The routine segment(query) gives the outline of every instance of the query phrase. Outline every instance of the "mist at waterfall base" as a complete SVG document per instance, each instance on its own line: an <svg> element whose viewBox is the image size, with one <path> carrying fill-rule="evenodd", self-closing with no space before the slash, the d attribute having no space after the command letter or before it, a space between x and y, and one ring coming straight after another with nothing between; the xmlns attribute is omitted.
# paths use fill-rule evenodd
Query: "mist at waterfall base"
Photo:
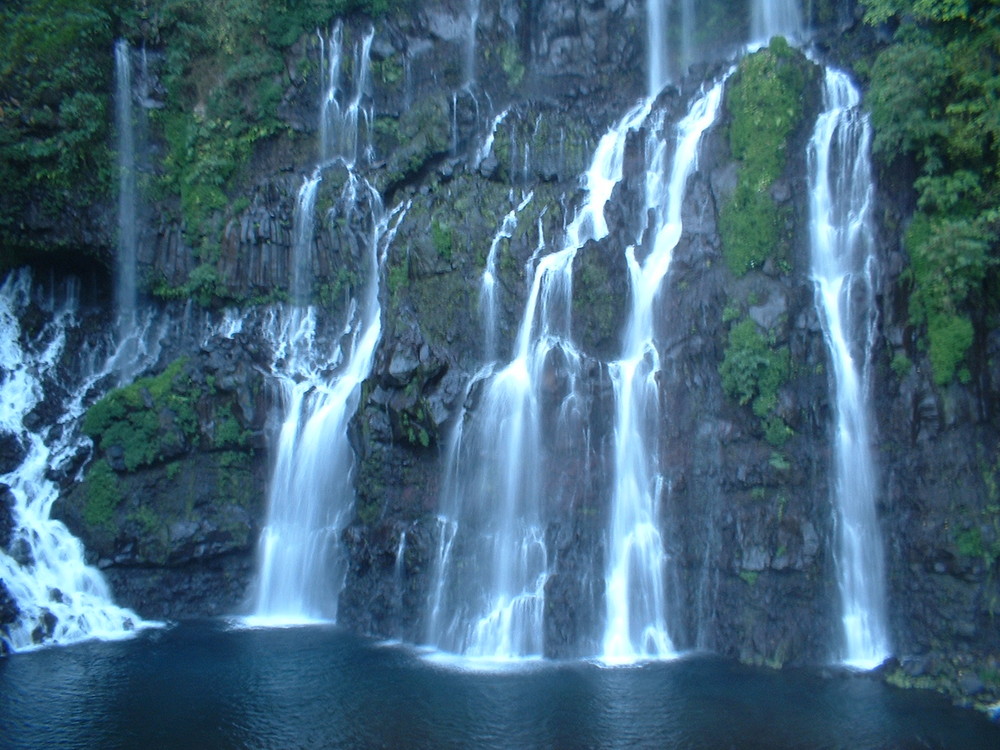
<svg viewBox="0 0 1000 750"><path fill-rule="evenodd" d="M589 662L538 662L497 671L465 670L424 658L412 649L365 640L329 626L280 629L230 629L224 621L205 621L145 633L128 642L92 642L0 659L0 746L23 748L84 747L117 748L248 748L267 747L388 748L673 747L698 748L984 748L1000 746L1000 729L983 718L950 706L942 695L894 689L872 678L811 670L766 671L707 656L612 670Z"/></svg>

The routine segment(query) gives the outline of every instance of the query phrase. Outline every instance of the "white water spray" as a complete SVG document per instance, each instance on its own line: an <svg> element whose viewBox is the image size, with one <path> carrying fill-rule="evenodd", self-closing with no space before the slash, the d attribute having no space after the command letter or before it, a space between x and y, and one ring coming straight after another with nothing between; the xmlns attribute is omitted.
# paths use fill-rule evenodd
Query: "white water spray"
<svg viewBox="0 0 1000 750"><path fill-rule="evenodd" d="M842 608L843 640L840 661L861 668L874 668L890 655L886 621L884 553L876 509L877 478L872 453L873 437L869 419L870 369L875 326L873 233L870 216L873 198L873 184L869 159L871 132L866 116L859 110L860 95L845 73L827 68L824 85L824 109L818 119L807 151L810 183L810 227L816 307L822 323L833 372L832 385L836 411L832 492L836 515L837 545L836 560Z"/></svg>
<svg viewBox="0 0 1000 750"><path fill-rule="evenodd" d="M76 325L76 298L72 288L63 302L49 309L51 318L34 337L25 337L17 322L31 299L31 276L25 271L11 274L0 288L0 432L15 436L25 452L19 466L0 478L8 486L15 502L12 510L13 530L6 549L0 547L0 598L5 589L20 612L14 623L0 629L0 640L10 650L19 651L50 643L63 644L91 638L121 638L148 624L131 611L114 605L107 585L99 571L85 563L83 546L62 523L50 517L52 506L59 496L59 488L50 477L51 470L66 470L83 446L75 426L84 412L86 395L111 371L113 359L104 359L102 367L81 374L80 383L60 383L57 392L66 392L58 422L39 428L26 427L26 418L45 396L45 379L53 377L67 344L67 332ZM88 360L86 351L77 353L82 364Z"/></svg>

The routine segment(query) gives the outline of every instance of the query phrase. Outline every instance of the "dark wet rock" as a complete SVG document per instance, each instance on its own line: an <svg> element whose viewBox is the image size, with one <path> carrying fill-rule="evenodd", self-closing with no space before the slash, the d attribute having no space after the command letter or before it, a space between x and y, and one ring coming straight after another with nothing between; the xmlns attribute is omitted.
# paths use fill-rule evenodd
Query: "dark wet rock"
<svg viewBox="0 0 1000 750"><path fill-rule="evenodd" d="M27 450L18 436L13 433L4 431L0 431L0 474L5 474L17 468L24 459L27 454Z"/></svg>
<svg viewBox="0 0 1000 750"><path fill-rule="evenodd" d="M20 615L20 610L14 597L3 580L0 580L0 628L17 622Z"/></svg>
<svg viewBox="0 0 1000 750"><path fill-rule="evenodd" d="M6 550L9 552L11 543L16 526L13 514L16 503L16 498L8 485L0 484L0 550Z"/></svg>

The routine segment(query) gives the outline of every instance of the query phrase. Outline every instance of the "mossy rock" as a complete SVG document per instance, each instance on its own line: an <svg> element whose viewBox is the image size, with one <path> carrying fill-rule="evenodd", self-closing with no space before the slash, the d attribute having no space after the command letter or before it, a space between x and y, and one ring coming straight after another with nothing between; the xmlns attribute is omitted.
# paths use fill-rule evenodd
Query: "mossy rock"
<svg viewBox="0 0 1000 750"><path fill-rule="evenodd" d="M739 162L736 189L720 209L719 224L724 256L731 271L738 276L761 266L769 259L787 263L791 238L786 230L788 207L777 203L771 189L785 170L794 137L803 127L818 93L818 68L779 37L772 40L771 45L743 59L727 88L725 103L729 113L728 132L731 154Z"/></svg>
<svg viewBox="0 0 1000 750"><path fill-rule="evenodd" d="M573 264L573 295L572 299L573 331L575 342L583 351L605 361L616 358L621 352L623 330L630 307L630 288L628 282L628 273L624 255L596 242L589 242L577 252Z"/></svg>

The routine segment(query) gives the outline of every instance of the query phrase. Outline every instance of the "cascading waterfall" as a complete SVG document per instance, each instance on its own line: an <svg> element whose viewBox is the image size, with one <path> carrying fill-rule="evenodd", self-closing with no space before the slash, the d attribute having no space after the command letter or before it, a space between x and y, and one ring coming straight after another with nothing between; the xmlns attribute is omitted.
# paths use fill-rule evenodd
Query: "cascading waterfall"
<svg viewBox="0 0 1000 750"><path fill-rule="evenodd" d="M752 0L751 13L750 48L755 49L767 45L772 37L779 36L783 37L790 43L802 41L806 35L800 8L800 0Z"/></svg>
<svg viewBox="0 0 1000 750"><path fill-rule="evenodd" d="M575 387L579 375L581 358L570 338L572 267L576 252L587 242L607 235L604 207L621 178L626 135L647 117L651 103L643 101L601 139L586 178L586 199L567 229L562 250L543 256L541 245L528 263L534 265L529 293L514 347L514 358L498 372L488 367L475 378L473 388L481 388L478 404L459 421L449 450L442 502L441 538L429 611L428 642L440 649L473 657L500 659L537 656L542 654L544 591L549 562L544 533L546 510L542 489L545 470L542 403L547 398L546 383L558 378L563 384L553 423L543 425L546 436L583 430Z"/></svg>
<svg viewBox="0 0 1000 750"><path fill-rule="evenodd" d="M821 320L833 370L832 388L836 411L832 493L836 516L837 544L836 560L841 598L844 642L839 660L849 665L871 669L890 655L885 612L885 569L881 536L876 510L876 473L871 449L873 437L869 417L870 369L875 327L873 231L870 217L873 187L869 157L871 130L866 116L859 110L860 95L845 73L827 68L824 85L824 110L819 117L807 150L810 185L810 230L816 306Z"/></svg>
<svg viewBox="0 0 1000 750"><path fill-rule="evenodd" d="M659 529L660 498L663 492L662 476L658 468L656 437L661 420L657 379L661 359L655 343L654 306L682 231L681 212L687 180L696 168L699 145L704 132L715 122L725 81L720 81L694 102L686 116L676 126L676 138L654 137L647 144L648 164L645 202L654 222L647 230L650 251L640 262L634 245L625 249L633 302L625 331L622 358L609 366L616 397L615 473L606 581L607 614L602 659L611 664L671 656L674 649L666 627L667 606L664 581L665 553ZM668 152L672 149L672 161L668 162Z"/></svg>
<svg viewBox="0 0 1000 750"><path fill-rule="evenodd" d="M119 343L134 337L136 323L137 293L137 258L138 242L135 126L132 103L132 49L126 40L119 40L115 46L115 122L117 137L118 197L117 205L118 225L115 289L115 302Z"/></svg>
<svg viewBox="0 0 1000 750"><path fill-rule="evenodd" d="M293 217L292 277L290 281L293 305L273 309L265 333L276 355L271 368L280 385L284 417L277 443L275 464L269 487L267 522L259 541L259 569L249 622L256 624L283 624L336 620L338 597L347 573L338 540L355 507L352 480L354 456L347 437L347 426L357 407L361 384L370 373L381 330L381 311L378 299L380 274L388 248L405 210L385 211L378 191L353 170L359 159L371 159L369 140L371 115L363 106L368 87L370 50L375 30L369 30L355 50L353 94L348 102L340 81L344 29L339 22L325 41L320 33L321 66L326 84L320 107L320 157L318 166L300 188ZM333 211L346 229L358 234L367 252L366 284L360 299L351 300L346 324L339 336L329 336L310 301L316 197L323 169L339 161L347 170L347 182Z"/></svg>
<svg viewBox="0 0 1000 750"><path fill-rule="evenodd" d="M353 513L354 494L352 478L354 456L347 437L347 425L358 405L361 384L370 372L381 331L381 311L378 299L379 279L388 249L404 211L385 212L378 192L352 171L339 202L348 225L358 226L359 233L366 234L367 263L365 292L351 305L340 345L324 342L315 307L274 308L266 334L275 348L275 361L271 368L280 385L285 416L278 439L274 469L269 486L267 521L259 542L259 570L251 624L284 624L335 620L339 594L346 570L339 545L340 535Z"/></svg>
<svg viewBox="0 0 1000 750"><path fill-rule="evenodd" d="M12 602L18 613L15 622L0 629L0 650L22 651L47 642L63 644L90 638L121 638L145 624L135 613L113 604L108 586L97 569L85 564L83 545L60 522L49 517L51 509L59 494L59 487L49 478L52 471L68 470L83 445L75 427L85 409L85 398L112 369L113 360L101 357L101 366L87 369L86 361L98 359L96 352L79 351L79 382L59 382L57 363L65 350L68 331L77 325L75 290L71 288L62 304L48 303L50 319L34 336L25 336L18 325L31 299L31 278L28 272L11 273L0 289L0 433L14 437L24 453L19 465L0 477L0 481L10 487L12 528L8 539L0 539L0 598L6 611ZM39 429L26 426L26 418L50 391L64 394L59 421Z"/></svg>
<svg viewBox="0 0 1000 750"><path fill-rule="evenodd" d="M321 67L325 84L321 99L319 128L320 134L319 165L323 166L338 158L351 167L371 160L370 133L372 118L370 104L367 100L370 74L370 50L374 35L373 28L364 36L355 50L351 99L347 100L348 90L341 80L341 64L343 53L343 26L338 21L327 40L318 32L321 54Z"/></svg>

